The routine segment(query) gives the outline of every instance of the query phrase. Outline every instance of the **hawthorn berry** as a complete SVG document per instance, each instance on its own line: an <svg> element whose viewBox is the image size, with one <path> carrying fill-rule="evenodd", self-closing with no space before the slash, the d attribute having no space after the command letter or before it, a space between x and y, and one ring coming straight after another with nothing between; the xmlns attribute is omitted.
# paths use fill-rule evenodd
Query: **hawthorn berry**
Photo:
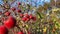
<svg viewBox="0 0 60 34"><path fill-rule="evenodd" d="M4 26L8 29L13 28L15 26L16 20L13 18L15 17L9 16L7 20L5 21L4 22Z"/></svg>
<svg viewBox="0 0 60 34"><path fill-rule="evenodd" d="M23 21L25 22L27 19L26 17L23 17L22 20Z"/></svg>
<svg viewBox="0 0 60 34"><path fill-rule="evenodd" d="M0 26L0 34L8 34L8 31L6 27L2 26Z"/></svg>
<svg viewBox="0 0 60 34"><path fill-rule="evenodd" d="M18 1L18 5L21 5L20 1L19 3Z"/></svg>
<svg viewBox="0 0 60 34"><path fill-rule="evenodd" d="M26 17L26 21L29 21L31 19L27 18Z"/></svg>
<svg viewBox="0 0 60 34"><path fill-rule="evenodd" d="M2 14L1 10L0 12L0 16Z"/></svg>
<svg viewBox="0 0 60 34"><path fill-rule="evenodd" d="M36 17L32 17L32 20L35 21L36 21Z"/></svg>
<svg viewBox="0 0 60 34"><path fill-rule="evenodd" d="M11 8L13 11L17 9L14 7Z"/></svg>
<svg viewBox="0 0 60 34"><path fill-rule="evenodd" d="M33 18L32 14L30 14L29 17L31 20Z"/></svg>
<svg viewBox="0 0 60 34"><path fill-rule="evenodd" d="M23 15L28 18L29 18L29 16L27 12L26 14Z"/></svg>
<svg viewBox="0 0 60 34"><path fill-rule="evenodd" d="M10 12L6 12L5 15L8 16L10 15Z"/></svg>
<svg viewBox="0 0 60 34"><path fill-rule="evenodd" d="M18 13L22 12L20 11L22 10L17 10Z"/></svg>
<svg viewBox="0 0 60 34"><path fill-rule="evenodd" d="M20 13L20 17L23 17L25 15L21 14Z"/></svg>
<svg viewBox="0 0 60 34"><path fill-rule="evenodd" d="M31 34L29 31L28 34Z"/></svg>
<svg viewBox="0 0 60 34"><path fill-rule="evenodd" d="M17 33L19 34L24 34L24 33L20 31L20 32Z"/></svg>

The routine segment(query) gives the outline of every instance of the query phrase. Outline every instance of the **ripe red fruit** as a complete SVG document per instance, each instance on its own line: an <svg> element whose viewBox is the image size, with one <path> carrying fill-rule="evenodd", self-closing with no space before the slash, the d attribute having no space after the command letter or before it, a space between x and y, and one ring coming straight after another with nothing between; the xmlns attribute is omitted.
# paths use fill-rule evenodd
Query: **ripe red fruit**
<svg viewBox="0 0 60 34"><path fill-rule="evenodd" d="M26 17L23 17L22 20L23 21L25 22L27 19Z"/></svg>
<svg viewBox="0 0 60 34"><path fill-rule="evenodd" d="M26 21L29 21L31 19L27 18L26 17Z"/></svg>
<svg viewBox="0 0 60 34"><path fill-rule="evenodd" d="M0 19L3 21L6 19L3 17Z"/></svg>
<svg viewBox="0 0 60 34"><path fill-rule="evenodd" d="M29 21L30 19L26 17L24 17L23 16L22 21L26 22L24 21Z"/></svg>
<svg viewBox="0 0 60 34"><path fill-rule="evenodd" d="M8 29L7 31L6 27L2 26L0 26L0 34L8 34Z"/></svg>
<svg viewBox="0 0 60 34"><path fill-rule="evenodd" d="M17 10L18 13L22 12L20 11L22 10Z"/></svg>
<svg viewBox="0 0 60 34"><path fill-rule="evenodd" d="M18 1L18 5L21 5L20 1L19 3Z"/></svg>
<svg viewBox="0 0 60 34"><path fill-rule="evenodd" d="M23 17L25 15L21 14L20 13L20 17Z"/></svg>
<svg viewBox="0 0 60 34"><path fill-rule="evenodd" d="M4 22L4 26L9 29L14 27L16 22L17 21L13 18L15 17L9 16L7 20L5 21Z"/></svg>
<svg viewBox="0 0 60 34"><path fill-rule="evenodd" d="M20 31L20 32L17 33L19 34L24 34L24 33Z"/></svg>
<svg viewBox="0 0 60 34"><path fill-rule="evenodd" d="M13 11L17 9L14 7L11 8Z"/></svg>
<svg viewBox="0 0 60 34"><path fill-rule="evenodd" d="M29 31L28 34L31 34Z"/></svg>
<svg viewBox="0 0 60 34"><path fill-rule="evenodd" d="M1 10L0 12L0 16L2 14Z"/></svg>
<svg viewBox="0 0 60 34"><path fill-rule="evenodd" d="M24 16L28 18L29 18L29 15L26 13Z"/></svg>
<svg viewBox="0 0 60 34"><path fill-rule="evenodd" d="M29 17L31 20L33 17L31 13Z"/></svg>
<svg viewBox="0 0 60 34"><path fill-rule="evenodd" d="M5 15L8 16L10 15L10 12L6 12Z"/></svg>
<svg viewBox="0 0 60 34"><path fill-rule="evenodd" d="M32 20L35 21L36 19L36 17L33 17Z"/></svg>

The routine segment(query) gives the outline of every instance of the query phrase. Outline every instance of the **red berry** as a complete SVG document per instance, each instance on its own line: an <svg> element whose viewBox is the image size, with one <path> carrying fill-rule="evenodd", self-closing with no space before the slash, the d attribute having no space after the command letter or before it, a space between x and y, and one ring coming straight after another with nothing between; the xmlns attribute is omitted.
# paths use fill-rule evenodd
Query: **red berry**
<svg viewBox="0 0 60 34"><path fill-rule="evenodd" d="M22 32L18 32L18 34L25 34Z"/></svg>
<svg viewBox="0 0 60 34"><path fill-rule="evenodd" d="M2 14L1 10L0 12L0 16Z"/></svg>
<svg viewBox="0 0 60 34"><path fill-rule="evenodd" d="M23 21L25 22L27 19L26 17L23 17L22 20Z"/></svg>
<svg viewBox="0 0 60 34"><path fill-rule="evenodd" d="M21 5L20 1L19 3L18 1L18 5Z"/></svg>
<svg viewBox="0 0 60 34"><path fill-rule="evenodd" d="M29 31L28 34L31 34Z"/></svg>
<svg viewBox="0 0 60 34"><path fill-rule="evenodd" d="M14 7L11 8L13 11L17 9Z"/></svg>
<svg viewBox="0 0 60 34"><path fill-rule="evenodd" d="M26 13L24 16L28 18L29 18L29 15Z"/></svg>
<svg viewBox="0 0 60 34"><path fill-rule="evenodd" d="M0 19L3 21L6 19L3 17Z"/></svg>
<svg viewBox="0 0 60 34"><path fill-rule="evenodd" d="M21 14L20 13L20 17L23 17L25 15Z"/></svg>
<svg viewBox="0 0 60 34"><path fill-rule="evenodd" d="M30 14L29 18L32 19L33 16Z"/></svg>
<svg viewBox="0 0 60 34"><path fill-rule="evenodd" d="M22 10L17 10L18 13L22 12L20 11Z"/></svg>
<svg viewBox="0 0 60 34"><path fill-rule="evenodd" d="M22 19L25 23L25 21L29 21L30 19L26 17L23 17Z"/></svg>
<svg viewBox="0 0 60 34"><path fill-rule="evenodd" d="M4 26L9 29L14 27L16 22L16 20L11 16L10 15L6 21L4 21Z"/></svg>
<svg viewBox="0 0 60 34"><path fill-rule="evenodd" d="M8 34L8 29L7 31L6 27L2 26L0 26L0 34Z"/></svg>
<svg viewBox="0 0 60 34"><path fill-rule="evenodd" d="M27 18L26 17L26 21L29 21L31 19Z"/></svg>
<svg viewBox="0 0 60 34"><path fill-rule="evenodd" d="M32 20L35 21L36 19L36 17L33 17Z"/></svg>
<svg viewBox="0 0 60 34"><path fill-rule="evenodd" d="M6 12L5 15L8 16L10 15L10 12Z"/></svg>

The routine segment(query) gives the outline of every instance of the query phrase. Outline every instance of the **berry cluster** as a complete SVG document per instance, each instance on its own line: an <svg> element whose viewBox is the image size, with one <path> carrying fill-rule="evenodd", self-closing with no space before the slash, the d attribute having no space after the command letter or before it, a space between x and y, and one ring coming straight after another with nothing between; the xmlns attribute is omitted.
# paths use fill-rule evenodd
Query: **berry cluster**
<svg viewBox="0 0 60 34"><path fill-rule="evenodd" d="M0 26L0 34L8 34L8 29L13 28L15 25L16 21L14 17L10 16L7 18L8 19L3 22L3 26Z"/></svg>
<svg viewBox="0 0 60 34"><path fill-rule="evenodd" d="M6 4L6 5L4 4L5 6L4 6L5 8L3 10L5 11L2 13L2 12L0 12L0 15L3 15L1 16L1 21L3 21L1 22L2 23L2 26L0 26L0 34L8 34L9 32L8 31L11 29L14 28L14 27L21 28L19 26L17 23L18 20L17 20L17 16L21 18L18 18L18 19L21 19L19 20L20 21L22 20L23 22L28 22L28 21L33 20L33 21L36 21L36 17L31 14L28 14L28 13L22 13L22 10L18 8L18 9L14 7L11 8L7 8L11 6L8 6L8 4ZM24 34L23 30L18 32L17 34ZM21 4L20 2L18 2L18 6L20 6ZM27 33L27 34L30 34L30 32ZM13 14L13 15L12 15ZM3 22L3 23L2 22ZM18 25L18 26L17 26ZM20 30L21 30L21 29Z"/></svg>
<svg viewBox="0 0 60 34"><path fill-rule="evenodd" d="M29 1L27 0L27 2L25 3L24 2L18 2L18 3L16 3L17 5L14 5L14 3L15 1L14 0L11 3L9 3L9 0L3 0L4 2L2 5L0 5L0 34L59 34L60 33L60 8L58 8L58 4L60 3L58 1L56 2L57 4L55 5L54 0L52 0L53 3L51 3L51 5L48 4L46 3L45 2L49 1L48 3L50 2L49 0L41 0L41 1L40 0L36 0L35 2L32 2L33 4L32 5L35 5L36 4L36 6L32 6L29 4ZM39 6L40 5L43 3L44 4L44 6ZM26 3L28 3L27 5ZM13 7L12 5L14 5ZM20 0L23 1L23 0ZM31 0L30 1L31 1ZM33 0L32 0L33 1ZM35 2L36 2L36 3ZM43 2L44 2L44 3ZM57 3L58 2L58 3ZM34 4L35 3L35 4ZM44 3L45 3L45 4ZM52 6L51 6L52 5ZM55 6L54 5L55 5ZM38 6L39 6L39 7ZM38 7L38 8L37 8Z"/></svg>
<svg viewBox="0 0 60 34"><path fill-rule="evenodd" d="M35 18L32 14L28 15L27 13L23 14L20 14L20 17L22 17L22 20L25 21L23 22L28 21L32 19L34 22L36 20L36 16Z"/></svg>

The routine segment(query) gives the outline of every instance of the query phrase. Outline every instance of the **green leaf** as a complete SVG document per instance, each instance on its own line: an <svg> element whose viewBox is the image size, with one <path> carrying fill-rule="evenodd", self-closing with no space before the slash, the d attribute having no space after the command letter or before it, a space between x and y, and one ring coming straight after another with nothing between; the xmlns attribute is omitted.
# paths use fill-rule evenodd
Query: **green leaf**
<svg viewBox="0 0 60 34"><path fill-rule="evenodd" d="M42 19L43 18L41 13L37 12L38 16L38 18Z"/></svg>
<svg viewBox="0 0 60 34"><path fill-rule="evenodd" d="M59 29L60 26L60 23L58 22L55 23Z"/></svg>

